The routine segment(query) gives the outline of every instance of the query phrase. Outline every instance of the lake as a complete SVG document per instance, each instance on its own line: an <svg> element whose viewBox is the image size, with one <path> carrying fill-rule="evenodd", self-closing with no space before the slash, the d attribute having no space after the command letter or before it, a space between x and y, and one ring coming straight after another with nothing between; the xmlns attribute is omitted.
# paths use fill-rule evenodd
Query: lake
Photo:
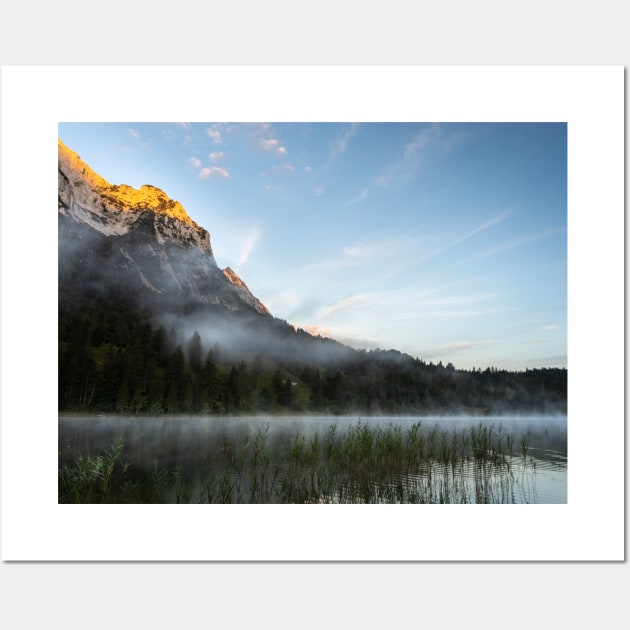
<svg viewBox="0 0 630 630"><path fill-rule="evenodd" d="M567 416L514 416L392 417L320 416L180 417L65 416L59 418L59 465L107 450L118 437L124 445L122 459L132 462L137 470L151 471L158 464L166 469L176 468L191 481L187 497L190 501L235 502L279 502L283 496L291 502L537 503L567 503ZM419 460L410 446L410 441L430 459ZM203 472L214 474L212 485L204 480ZM479 439L492 440L480 450ZM398 468L396 448L402 449ZM334 460L333 472L326 468ZM387 477L379 477L380 466Z"/></svg>

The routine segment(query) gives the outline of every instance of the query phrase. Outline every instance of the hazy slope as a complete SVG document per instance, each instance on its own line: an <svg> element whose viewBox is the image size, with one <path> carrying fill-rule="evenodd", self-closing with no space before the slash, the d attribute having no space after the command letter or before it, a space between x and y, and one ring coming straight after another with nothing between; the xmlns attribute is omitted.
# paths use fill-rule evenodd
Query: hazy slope
<svg viewBox="0 0 630 630"><path fill-rule="evenodd" d="M154 186L144 185L138 190L125 185L113 185L97 174L72 151L59 140L58 147L59 291L60 309L69 309L87 299L97 298L117 304L121 301L148 312L153 321L175 330L183 342L198 330L206 346L217 344L231 351L234 356L262 353L273 358L300 356L303 360L324 364L352 354L352 350L331 340L324 340L294 329L286 323L273 317L261 301L254 296L240 277L230 268L221 269L215 260L208 231L194 222L179 203Z"/></svg>

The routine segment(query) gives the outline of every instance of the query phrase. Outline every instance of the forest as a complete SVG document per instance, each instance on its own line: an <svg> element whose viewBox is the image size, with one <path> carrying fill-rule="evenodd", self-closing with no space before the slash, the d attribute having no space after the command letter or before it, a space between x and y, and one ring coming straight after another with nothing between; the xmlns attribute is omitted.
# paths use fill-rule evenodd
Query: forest
<svg viewBox="0 0 630 630"><path fill-rule="evenodd" d="M205 347L200 334L194 330L183 340L180 331L157 324L151 317L123 301L114 303L93 296L70 306L59 301L59 357L58 404L60 412L88 412L153 415L168 414L233 414L358 413L366 415L395 414L438 414L567 413L567 369L541 368L517 372L488 367L469 370L456 369L452 364L429 363L394 350L354 350L346 347L343 353L333 353L329 360L314 361L309 354L272 352L238 356L219 344ZM294 348L305 342L305 333L286 325L279 328Z"/></svg>

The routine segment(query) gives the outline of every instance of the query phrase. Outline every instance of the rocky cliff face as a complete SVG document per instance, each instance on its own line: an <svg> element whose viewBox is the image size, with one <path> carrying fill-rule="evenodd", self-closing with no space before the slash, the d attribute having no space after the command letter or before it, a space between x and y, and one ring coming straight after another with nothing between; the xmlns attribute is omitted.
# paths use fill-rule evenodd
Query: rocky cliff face
<svg viewBox="0 0 630 630"><path fill-rule="evenodd" d="M148 308L171 312L190 312L204 305L231 312L243 312L269 316L269 311L249 290L237 274L230 269L221 270L214 259L208 231L195 223L179 203L154 186L144 185L138 190L126 185L112 185L96 173L59 140L58 149L59 275L61 289L65 287L71 294L81 289L98 293L126 293Z"/></svg>
<svg viewBox="0 0 630 630"><path fill-rule="evenodd" d="M253 307L257 312L262 313L269 314L268 310L251 292L235 271L233 271L230 267L226 267L222 272L228 280L238 291L242 300Z"/></svg>

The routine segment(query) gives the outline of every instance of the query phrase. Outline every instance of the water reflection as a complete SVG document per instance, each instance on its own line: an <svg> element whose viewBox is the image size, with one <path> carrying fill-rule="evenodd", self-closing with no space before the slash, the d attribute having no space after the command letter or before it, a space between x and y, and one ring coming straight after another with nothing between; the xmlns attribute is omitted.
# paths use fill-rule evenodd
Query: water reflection
<svg viewBox="0 0 630 630"><path fill-rule="evenodd" d="M436 463L420 477L416 475L401 476L401 488L376 487L354 489L360 492L373 491L372 496L383 496L383 502L395 502L397 496L407 500L431 498L431 502L455 502L456 496L469 502L567 503L567 417L423 417L345 417L307 416L285 417L108 417L87 417L64 417L59 419L59 453L61 462L70 462L78 455L95 454L107 448L119 436L125 445L125 457L141 469L149 470L156 462L165 467L178 466L199 476L199 471L213 461L224 461L226 445L242 443L264 433L271 452L289 452L296 435L302 435L308 443L317 435L321 440L334 425L339 435L355 426L382 427L399 427L406 431L415 424L428 432L434 427L450 434L468 430L482 423L498 434L512 437L512 444L518 445L521 438L526 438L527 454L523 457L517 446L510 460L510 476L494 477L493 470L476 467L473 462L461 462L455 479L454 472ZM280 483L289 474L285 468L277 468L275 482ZM334 503L340 498L328 497Z"/></svg>

